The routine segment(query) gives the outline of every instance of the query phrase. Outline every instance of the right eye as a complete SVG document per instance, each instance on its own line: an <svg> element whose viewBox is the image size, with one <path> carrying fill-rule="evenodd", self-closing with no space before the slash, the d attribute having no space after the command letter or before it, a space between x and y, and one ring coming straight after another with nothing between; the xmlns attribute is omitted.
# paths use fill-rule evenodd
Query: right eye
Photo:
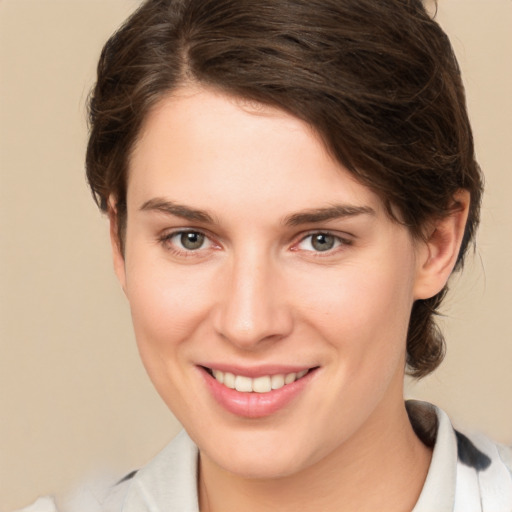
<svg viewBox="0 0 512 512"><path fill-rule="evenodd" d="M161 238L161 242L165 246L178 253L187 253L210 248L213 244L204 233L190 230L191 231L178 231L167 234Z"/></svg>
<svg viewBox="0 0 512 512"><path fill-rule="evenodd" d="M176 235L175 237L181 246L187 250L195 250L200 249L203 245L206 239L205 235L201 233L195 232L183 232Z"/></svg>

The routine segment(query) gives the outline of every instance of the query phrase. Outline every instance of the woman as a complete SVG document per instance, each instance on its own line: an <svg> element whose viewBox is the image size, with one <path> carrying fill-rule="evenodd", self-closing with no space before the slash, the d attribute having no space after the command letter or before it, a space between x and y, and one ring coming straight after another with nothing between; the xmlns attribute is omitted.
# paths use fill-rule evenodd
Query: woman
<svg viewBox="0 0 512 512"><path fill-rule="evenodd" d="M433 371L442 360L445 344L433 318L445 294L450 273L461 266L478 224L482 182L474 151L459 70L446 36L416 0L321 0L148 0L105 45L98 68L98 80L90 102L91 131L87 155L87 175L97 204L109 215L115 269L130 304L140 354L154 386L185 429L159 456L110 490L97 506L102 510L142 511L323 510L437 511L506 510L512 506L512 480L506 450L483 438L471 439L453 430L445 413L428 404L403 401L404 372L419 378Z"/></svg>

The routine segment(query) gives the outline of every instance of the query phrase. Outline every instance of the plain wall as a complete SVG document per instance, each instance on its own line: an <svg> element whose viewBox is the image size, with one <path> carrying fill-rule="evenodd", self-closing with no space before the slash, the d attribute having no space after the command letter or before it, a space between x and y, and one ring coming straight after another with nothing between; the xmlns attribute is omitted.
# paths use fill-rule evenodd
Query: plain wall
<svg viewBox="0 0 512 512"><path fill-rule="evenodd" d="M155 393L137 357L127 306L112 271L106 219L97 212L85 183L83 161L86 141L85 100L94 79L95 66L103 41L137 4L137 0L0 0L0 510L22 507L41 494L60 493L77 483L89 469L110 466L120 474L141 466L177 432L179 426ZM455 276L442 320L448 339L448 355L442 367L432 376L419 383L408 383L407 395L427 399L447 409L457 425L470 425L505 443L512 443L512 324L510 315L512 280L512 164L512 70L512 2L508 0L439 0L438 19L451 37L463 71L479 160L486 175L487 185L477 252L462 277Z"/></svg>

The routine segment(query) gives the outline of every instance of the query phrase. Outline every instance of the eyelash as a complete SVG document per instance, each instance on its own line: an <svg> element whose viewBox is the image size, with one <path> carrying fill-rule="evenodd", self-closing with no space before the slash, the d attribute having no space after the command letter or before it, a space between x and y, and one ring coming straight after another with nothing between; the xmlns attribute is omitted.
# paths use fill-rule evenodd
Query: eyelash
<svg viewBox="0 0 512 512"><path fill-rule="evenodd" d="M183 248L178 248L176 243L171 242L173 238L182 236L188 234L196 234L204 237L204 241L207 241L211 246L218 245L211 241L211 237L207 234L199 230L187 229L183 229L171 232L163 235L158 240L162 245L166 249L179 256L184 257L191 257L198 256L200 251L205 249L202 246L195 250Z"/></svg>
<svg viewBox="0 0 512 512"><path fill-rule="evenodd" d="M157 239L166 249L179 256L186 257L197 257L205 248L201 247L195 249L185 249L177 248L176 243L172 243L173 238L187 234L196 234L202 236L209 243L211 247L219 247L219 245L212 241L211 236L204 232L199 230L189 229L183 229L167 233ZM345 247L353 244L353 241L347 237L343 237L330 231L313 231L306 234L291 246L291 251L301 251L298 246L313 237L321 235L334 238L335 246L324 251L305 250L305 252L311 253L318 257L325 257L337 252Z"/></svg>
<svg viewBox="0 0 512 512"><path fill-rule="evenodd" d="M310 244L314 243L313 242L313 237L321 235L333 238L336 245L332 248L328 249L324 251L306 250L306 252L312 253L316 257L327 257L337 253L338 251L343 250L344 247L352 245L353 242L354 241L347 237L343 237L338 234L328 231L321 231L313 231L308 233L301 237L299 241L292 246L292 250L301 250L296 247L304 242L309 239L311 239Z"/></svg>

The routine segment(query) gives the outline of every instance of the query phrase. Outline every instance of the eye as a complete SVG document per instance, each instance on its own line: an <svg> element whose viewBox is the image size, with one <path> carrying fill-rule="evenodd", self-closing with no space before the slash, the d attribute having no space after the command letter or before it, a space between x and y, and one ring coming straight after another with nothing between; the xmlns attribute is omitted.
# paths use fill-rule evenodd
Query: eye
<svg viewBox="0 0 512 512"><path fill-rule="evenodd" d="M200 249L203 245L205 241L205 237L202 233L194 232L183 232L177 235L179 238L179 242L182 246L184 248L188 250L195 250Z"/></svg>
<svg viewBox="0 0 512 512"><path fill-rule="evenodd" d="M301 250L319 252L324 252L329 251L349 242L344 240L339 237L329 233L317 232L308 235L300 241L297 247Z"/></svg>
<svg viewBox="0 0 512 512"><path fill-rule="evenodd" d="M211 246L211 242L203 233L196 231L181 231L177 232L171 233L163 237L161 242L179 252L190 252L208 248Z"/></svg>

